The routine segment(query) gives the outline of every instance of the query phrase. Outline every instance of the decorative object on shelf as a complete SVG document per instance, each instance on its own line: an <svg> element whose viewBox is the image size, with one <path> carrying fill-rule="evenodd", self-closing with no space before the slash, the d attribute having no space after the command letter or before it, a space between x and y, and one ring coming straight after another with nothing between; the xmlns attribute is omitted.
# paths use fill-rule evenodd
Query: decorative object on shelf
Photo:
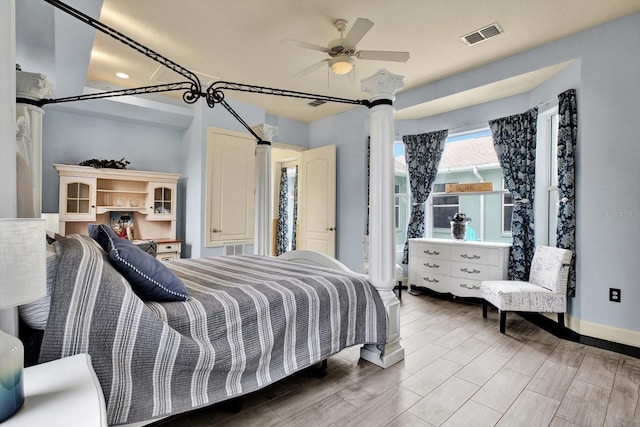
<svg viewBox="0 0 640 427"><path fill-rule="evenodd" d="M450 222L451 228L451 234L453 239L460 240L465 240L466 234L466 228L467 224L471 222L471 218L469 218L463 213L455 213L453 217L448 218Z"/></svg>
<svg viewBox="0 0 640 427"><path fill-rule="evenodd" d="M134 240L134 227L133 216L132 212L111 212L110 219L111 223L111 227L118 237L127 239Z"/></svg>
<svg viewBox="0 0 640 427"><path fill-rule="evenodd" d="M46 243L45 220L32 218L10 219L2 218L0 222L0 240L3 244L0 249L0 309L15 307L41 298L46 295ZM21 408L24 402L23 371L24 349L23 345L19 339L0 330L0 422L9 418Z"/></svg>
<svg viewBox="0 0 640 427"><path fill-rule="evenodd" d="M123 157L119 160L94 159L86 160L78 164L81 166L88 166L96 168L126 169L130 162Z"/></svg>

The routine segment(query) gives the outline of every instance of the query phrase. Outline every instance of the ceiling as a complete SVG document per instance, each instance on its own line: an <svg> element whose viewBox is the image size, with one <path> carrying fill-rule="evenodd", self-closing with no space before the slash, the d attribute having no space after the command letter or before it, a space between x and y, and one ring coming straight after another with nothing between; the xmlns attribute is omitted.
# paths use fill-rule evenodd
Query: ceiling
<svg viewBox="0 0 640 427"><path fill-rule="evenodd" d="M99 20L177 63L201 75L203 85L209 80L219 80L355 99L368 97L360 89L360 81L382 68L404 77L404 91L451 76L518 53L640 10L639 0L296 0L104 0ZM141 54L101 33L97 33L86 78L98 87L112 88L145 86L184 79ZM331 74L326 66L301 77L292 77L297 72L328 57L326 53L282 43L282 39L292 39L323 46L340 35L332 24L339 18L353 24L358 17L368 18L375 24L356 46L362 50L397 50L410 52L410 59L405 63L356 59L355 71L343 76ZM500 91L500 97L527 91L561 68L563 64L498 83L497 87L474 90L456 95L453 99L437 100L398 112L398 118L418 118L446 110L488 101ZM265 107L267 113L307 122L311 122L350 109L351 105L328 103L315 108L307 105L308 100L227 91L226 97ZM497 22L505 33L470 47L461 40L461 36ZM115 72L125 72L131 76L127 81L117 78Z"/></svg>

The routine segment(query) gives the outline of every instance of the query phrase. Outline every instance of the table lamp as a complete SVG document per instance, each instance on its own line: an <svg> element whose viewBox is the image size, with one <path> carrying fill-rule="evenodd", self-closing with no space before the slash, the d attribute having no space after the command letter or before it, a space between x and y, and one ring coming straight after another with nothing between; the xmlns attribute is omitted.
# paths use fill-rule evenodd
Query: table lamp
<svg viewBox="0 0 640 427"><path fill-rule="evenodd" d="M0 309L15 307L46 296L46 245L45 220L32 218L16 219L1 218L0 226ZM0 329L0 423L11 416L21 408L24 402L23 375L24 346L18 338L6 333Z"/></svg>

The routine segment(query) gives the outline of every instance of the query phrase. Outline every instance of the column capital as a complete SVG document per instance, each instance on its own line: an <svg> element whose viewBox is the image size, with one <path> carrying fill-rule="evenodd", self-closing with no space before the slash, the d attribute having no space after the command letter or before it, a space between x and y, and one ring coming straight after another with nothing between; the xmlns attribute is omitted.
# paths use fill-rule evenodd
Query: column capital
<svg viewBox="0 0 640 427"><path fill-rule="evenodd" d="M39 100L53 93L53 86L47 80L46 75L38 73L34 73L16 70L16 98L25 98L35 100Z"/></svg>
<svg viewBox="0 0 640 427"><path fill-rule="evenodd" d="M266 124L259 124L250 128L259 135L262 140L269 142L273 142L273 138L278 134L278 127L276 126Z"/></svg>
<svg viewBox="0 0 640 427"><path fill-rule="evenodd" d="M394 93L404 86L403 80L404 76L394 74L385 69L381 69L375 74L367 78L361 80L361 90L369 95L372 100L383 98L387 98L393 100L395 99Z"/></svg>

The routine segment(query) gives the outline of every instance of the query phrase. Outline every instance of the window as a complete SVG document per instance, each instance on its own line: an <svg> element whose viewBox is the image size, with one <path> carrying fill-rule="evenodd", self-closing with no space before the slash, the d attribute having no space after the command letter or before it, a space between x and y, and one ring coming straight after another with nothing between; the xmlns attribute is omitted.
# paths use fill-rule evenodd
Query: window
<svg viewBox="0 0 640 427"><path fill-rule="evenodd" d="M450 222L449 218L453 216L456 213L460 211L459 200L459 196L455 195L433 195L433 220L432 224L434 228L443 228L450 229ZM447 183L440 183L434 184L432 191L435 193L444 193L446 184L455 184L459 182L449 182Z"/></svg>
<svg viewBox="0 0 640 427"><path fill-rule="evenodd" d="M409 218L410 212L408 208L408 182L406 162L404 154L404 144L400 141L394 142L394 160L395 164L394 177L394 210L395 240L397 250L402 251L404 246Z"/></svg>
<svg viewBox="0 0 640 427"><path fill-rule="evenodd" d="M493 146L493 140L489 129L486 128L462 133L450 133L443 153L434 185L430 194L426 211L425 226L425 236L451 239L449 218L457 212L465 213L472 221L467 227L467 238L471 240L498 242L511 242L512 238L511 224L514 206L512 195L506 188L501 168ZM538 123L535 212L536 224L536 243L555 246L558 206L557 159L557 141L558 115L556 106L540 113ZM406 166L404 166L405 188L398 186L398 163L400 159L404 165L404 146L400 143L396 143L396 185L395 189L396 223L396 243L404 242L406 231L406 224L401 223L402 218L408 222L408 214L401 211L411 204L406 183ZM477 182L491 182L494 190L480 193L445 193L446 183L474 183Z"/></svg>
<svg viewBox="0 0 640 427"><path fill-rule="evenodd" d="M295 198L295 187L297 182L296 169L295 165L294 167L287 167L286 171L287 173L288 194L287 195L288 200L287 205L287 219L288 217L287 226L287 246L286 251L291 251L292 250L294 223L294 209L297 202Z"/></svg>
<svg viewBox="0 0 640 427"><path fill-rule="evenodd" d="M546 188L547 192L546 197L546 212L548 228L547 231L547 244L550 246L556 246L556 234L558 211L559 196L558 185L558 154L557 150L558 134L558 117L557 108L548 111L542 118L546 121L543 127L543 140L541 145L548 148L548 156L541 156L541 158L547 162L546 168L547 172L545 175L546 180L545 185L541 188Z"/></svg>
<svg viewBox="0 0 640 427"><path fill-rule="evenodd" d="M512 231L512 221L513 207L514 207L512 195L508 190L506 186L505 180L503 178L502 183L502 187L505 191L502 196L502 232L505 234L510 234Z"/></svg>
<svg viewBox="0 0 640 427"><path fill-rule="evenodd" d="M447 140L429 201L430 205L426 212L426 235L431 237L451 239L451 230L449 218L457 212L466 214L472 220L467 226L467 240L473 240L499 242L511 242L511 214L513 206L509 193L504 190L502 170L493 146L493 140L489 129L485 128L463 133L451 133ZM445 193L446 183L492 183L492 191L461 193Z"/></svg>

